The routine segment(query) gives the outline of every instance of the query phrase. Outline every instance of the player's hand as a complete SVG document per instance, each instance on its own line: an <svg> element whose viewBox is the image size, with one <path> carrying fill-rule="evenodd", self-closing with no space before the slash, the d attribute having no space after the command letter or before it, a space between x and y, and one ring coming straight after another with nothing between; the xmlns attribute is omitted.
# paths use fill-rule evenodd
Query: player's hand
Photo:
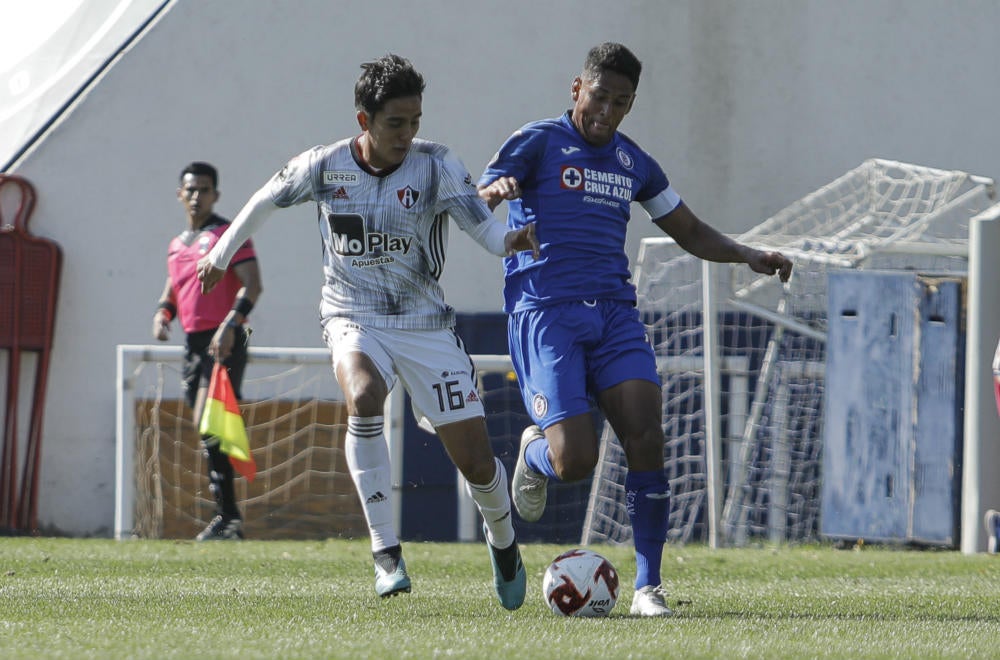
<svg viewBox="0 0 1000 660"><path fill-rule="evenodd" d="M163 310L159 310L154 314L152 335L159 341L165 341L169 339L170 326L170 322L167 318Z"/></svg>
<svg viewBox="0 0 1000 660"><path fill-rule="evenodd" d="M767 275L773 275L777 273L782 283L789 281L793 266L792 261L779 252L754 250L746 264L755 272Z"/></svg>
<svg viewBox="0 0 1000 660"><path fill-rule="evenodd" d="M207 257L202 257L197 264L197 276L201 284L201 290L203 294L209 293L225 274L225 270L214 267L209 261Z"/></svg>
<svg viewBox="0 0 1000 660"><path fill-rule="evenodd" d="M488 204L491 210L496 208L502 201L520 198L522 193L518 180L513 177L501 177L488 185L478 188L478 195Z"/></svg>
<svg viewBox="0 0 1000 660"><path fill-rule="evenodd" d="M505 236L505 249L507 256L512 256L517 252L531 250L533 258L537 260L540 256L540 245L536 233L536 227L535 223L530 223L519 229L510 231Z"/></svg>
<svg viewBox="0 0 1000 660"><path fill-rule="evenodd" d="M232 351L235 341L236 333L235 329L224 322L217 330L214 334L208 348L208 353L217 361L223 361L228 358Z"/></svg>

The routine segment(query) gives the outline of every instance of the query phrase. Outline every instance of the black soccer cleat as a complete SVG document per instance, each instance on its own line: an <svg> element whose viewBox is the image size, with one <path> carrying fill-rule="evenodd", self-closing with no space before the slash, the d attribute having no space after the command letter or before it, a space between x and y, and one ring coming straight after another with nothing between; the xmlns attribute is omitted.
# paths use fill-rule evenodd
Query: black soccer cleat
<svg viewBox="0 0 1000 660"><path fill-rule="evenodd" d="M238 516L229 516L220 514L215 516L205 529L196 536L196 541L239 540L244 539L243 526L242 519Z"/></svg>

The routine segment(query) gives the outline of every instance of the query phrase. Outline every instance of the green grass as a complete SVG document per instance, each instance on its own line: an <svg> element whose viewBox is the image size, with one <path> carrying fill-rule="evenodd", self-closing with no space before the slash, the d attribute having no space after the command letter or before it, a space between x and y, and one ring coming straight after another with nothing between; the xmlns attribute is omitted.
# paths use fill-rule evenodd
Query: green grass
<svg viewBox="0 0 1000 660"><path fill-rule="evenodd" d="M819 657L983 658L1000 656L1000 557L939 551L909 551L867 547L840 551L825 546L712 550L700 546L668 547L663 574L676 615L671 619L647 620L628 617L634 562L629 548L598 547L623 572L623 590L609 619L562 619L551 614L541 596L541 574L549 560L565 548L536 544L523 548L529 572L529 596L523 608L510 614L493 597L488 557L482 544L409 543L403 546L414 585L413 593L382 601L374 595L367 541L214 543L58 539L0 538L0 658L214 658L497 658L702 658Z"/></svg>

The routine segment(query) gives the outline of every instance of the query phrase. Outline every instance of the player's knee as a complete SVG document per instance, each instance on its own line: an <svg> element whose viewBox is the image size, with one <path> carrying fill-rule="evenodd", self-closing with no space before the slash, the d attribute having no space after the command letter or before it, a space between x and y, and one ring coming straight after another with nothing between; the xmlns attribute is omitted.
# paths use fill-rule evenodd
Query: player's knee
<svg viewBox="0 0 1000 660"><path fill-rule="evenodd" d="M664 446L665 441L661 428L657 427L651 431L637 435L631 438L623 439L622 443L626 450L626 456L628 464L631 469L646 470L653 470L662 467Z"/></svg>
<svg viewBox="0 0 1000 660"><path fill-rule="evenodd" d="M371 417L383 415L384 411L384 399L386 398L373 388L362 388L345 394L346 403L350 415L361 417Z"/></svg>

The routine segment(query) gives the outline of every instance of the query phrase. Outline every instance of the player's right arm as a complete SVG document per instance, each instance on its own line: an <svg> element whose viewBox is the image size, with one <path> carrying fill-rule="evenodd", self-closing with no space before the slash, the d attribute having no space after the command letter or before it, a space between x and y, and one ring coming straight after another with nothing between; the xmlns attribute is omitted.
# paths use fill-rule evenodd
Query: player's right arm
<svg viewBox="0 0 1000 660"><path fill-rule="evenodd" d="M202 284L202 293L208 293L222 279L231 259L239 249L278 207L271 199L269 184L255 193L245 205L209 253L197 263L197 275Z"/></svg>
<svg viewBox="0 0 1000 660"><path fill-rule="evenodd" d="M168 274L163 293L161 294L156 312L154 313L153 326L153 335L157 340L166 341L169 337L170 323L176 314L176 300L173 292L173 288L171 279Z"/></svg>

